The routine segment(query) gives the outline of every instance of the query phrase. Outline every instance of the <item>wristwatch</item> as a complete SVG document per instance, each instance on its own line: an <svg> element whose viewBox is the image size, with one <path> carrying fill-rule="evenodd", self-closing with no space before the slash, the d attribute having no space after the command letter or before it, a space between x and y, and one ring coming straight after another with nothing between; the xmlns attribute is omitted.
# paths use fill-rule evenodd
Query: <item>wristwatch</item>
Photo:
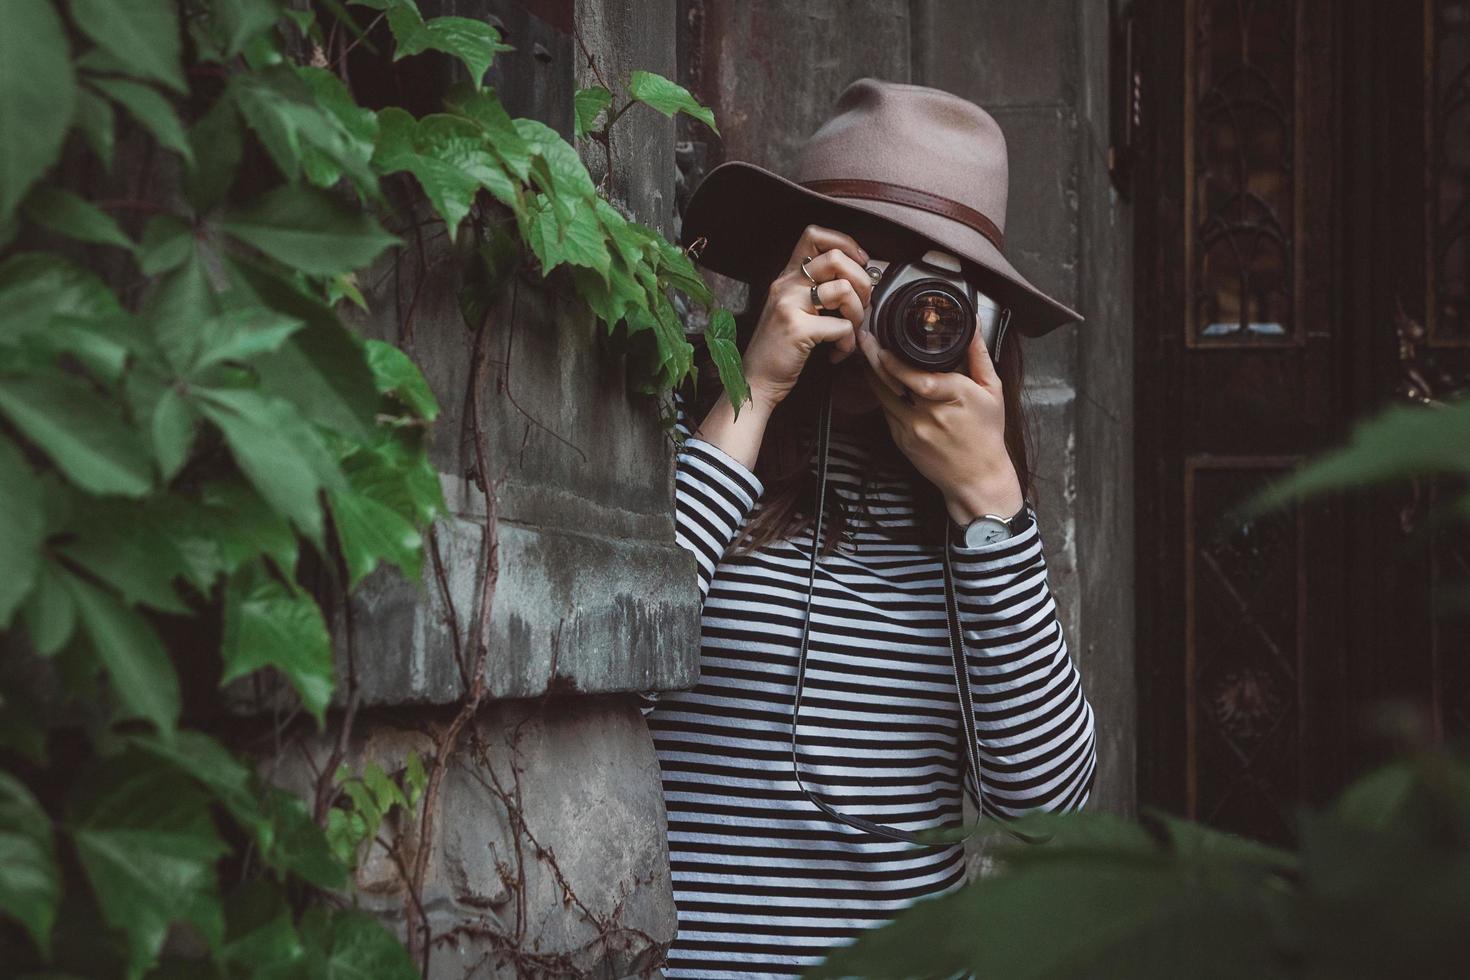
<svg viewBox="0 0 1470 980"><path fill-rule="evenodd" d="M1030 503L1023 501L1021 509L1009 518L988 514L981 515L963 526L951 519L950 523L952 543L959 548L974 549L999 542L1023 533L1033 522Z"/></svg>

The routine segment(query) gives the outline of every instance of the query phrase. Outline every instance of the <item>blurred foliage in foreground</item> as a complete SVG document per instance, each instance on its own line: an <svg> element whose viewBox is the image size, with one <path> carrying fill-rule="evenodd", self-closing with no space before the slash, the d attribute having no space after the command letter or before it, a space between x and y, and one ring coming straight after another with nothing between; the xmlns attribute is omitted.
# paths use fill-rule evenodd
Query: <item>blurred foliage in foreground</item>
<svg viewBox="0 0 1470 980"><path fill-rule="evenodd" d="M1470 967L1470 766L1463 755L1423 750L1356 782L1325 812L1300 814L1298 853L1279 850L1149 810L1138 823L1101 813L1036 814L1014 822L1028 830L1055 834L1052 843L1035 847L1011 844L998 850L999 871L949 895L918 903L895 920L834 955L808 976L880 978L943 977L968 968L978 977L1035 980L1043 978L1253 978L1462 978Z"/></svg>
<svg viewBox="0 0 1470 980"><path fill-rule="evenodd" d="M1299 813L1295 854L1147 809L1138 823L1104 813L1035 814L1012 823L1020 829L1055 835L1051 843L1033 847L1011 844L996 852L997 871L952 894L920 903L836 953L807 976L871 978L945 977L969 969L979 978L1058 980L1062 978L1232 978L1314 980L1329 978L1461 978L1470 975L1470 762L1465 754L1420 746L1405 759L1358 780L1325 811ZM1470 399L1391 408L1359 425L1347 445L1308 463L1241 509L1243 517L1332 491L1412 479L1438 478L1452 505L1437 520L1470 520L1470 496L1462 481L1470 472Z"/></svg>

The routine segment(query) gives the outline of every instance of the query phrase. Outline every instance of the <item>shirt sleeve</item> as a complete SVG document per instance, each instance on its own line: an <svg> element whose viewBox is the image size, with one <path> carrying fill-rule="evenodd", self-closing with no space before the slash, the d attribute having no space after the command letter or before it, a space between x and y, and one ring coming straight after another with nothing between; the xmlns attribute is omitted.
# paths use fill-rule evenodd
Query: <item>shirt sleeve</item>
<svg viewBox="0 0 1470 980"><path fill-rule="evenodd" d="M1048 580L1035 513L1030 527L1011 539L972 549L948 543L972 691L986 814L1009 818L1031 811L1076 810L1084 806L1092 789L1097 763L1093 710L1083 690L1080 674L1071 660Z"/></svg>
<svg viewBox="0 0 1470 980"><path fill-rule="evenodd" d="M716 568L733 542L764 491L763 484L753 471L715 445L690 434L682 398L676 397L676 428L685 438L675 460L675 537L678 544L693 554L696 560L697 580L701 605L707 596ZM646 716L656 705L656 692L642 692L640 708Z"/></svg>

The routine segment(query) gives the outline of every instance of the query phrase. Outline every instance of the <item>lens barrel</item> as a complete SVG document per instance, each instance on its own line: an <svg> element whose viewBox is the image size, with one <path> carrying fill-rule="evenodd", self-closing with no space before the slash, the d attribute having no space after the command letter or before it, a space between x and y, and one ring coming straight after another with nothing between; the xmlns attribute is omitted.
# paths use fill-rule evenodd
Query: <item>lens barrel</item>
<svg viewBox="0 0 1470 980"><path fill-rule="evenodd" d="M928 277L904 283L891 296L883 297L876 332L880 344L921 369L939 372L954 370L966 361L968 349L975 331L976 313L971 299L959 285L943 278Z"/></svg>

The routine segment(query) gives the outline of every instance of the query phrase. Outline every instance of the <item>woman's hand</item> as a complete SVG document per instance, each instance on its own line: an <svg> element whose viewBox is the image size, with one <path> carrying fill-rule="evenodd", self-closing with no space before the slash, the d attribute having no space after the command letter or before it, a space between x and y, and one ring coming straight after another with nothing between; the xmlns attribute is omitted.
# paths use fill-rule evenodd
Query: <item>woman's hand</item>
<svg viewBox="0 0 1470 980"><path fill-rule="evenodd" d="M782 272L771 283L767 300L743 357L744 371L758 409L768 412L783 400L793 388L812 350L821 342L833 341L832 361L841 361L856 349L858 329L863 320L873 287L864 267L869 257L850 236L815 225L806 227ZM801 262L810 255L807 270L818 283L818 295L825 308L839 310L841 317L821 316L812 304L810 280L802 273Z"/></svg>
<svg viewBox="0 0 1470 980"><path fill-rule="evenodd" d="M985 513L1005 517L1017 513L1024 503L1017 475L1005 444L1005 412L1002 387L978 326L968 355L968 376L958 372L938 373L916 368L880 346L869 330L859 336L860 347L874 370L867 380L881 403L895 443L921 473L942 491L949 515L962 525ZM913 396L905 401L905 389Z"/></svg>

